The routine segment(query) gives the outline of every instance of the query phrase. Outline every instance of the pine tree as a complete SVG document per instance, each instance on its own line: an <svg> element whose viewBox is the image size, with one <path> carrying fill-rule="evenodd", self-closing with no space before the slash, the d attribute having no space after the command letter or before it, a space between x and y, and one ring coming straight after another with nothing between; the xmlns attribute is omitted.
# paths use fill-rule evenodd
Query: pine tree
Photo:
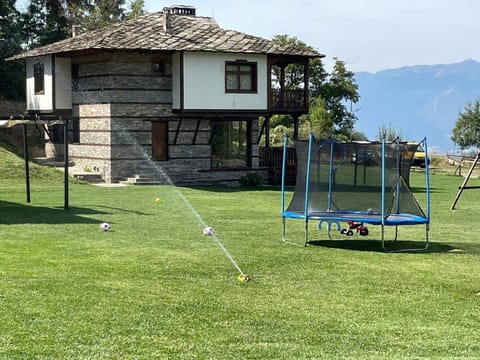
<svg viewBox="0 0 480 360"><path fill-rule="evenodd" d="M29 49L58 41L66 38L72 36L73 32L80 33L92 30L124 20L127 16L132 17L137 16L144 13L145 4L143 0L133 0L130 4L130 11L126 11L126 0L31 0L29 6L23 15L23 34L25 46Z"/></svg>
<svg viewBox="0 0 480 360"><path fill-rule="evenodd" d="M0 88L0 98L13 99L19 99L24 97L24 73L22 64L12 62L6 62L4 59L19 53L21 48L20 15L15 7L15 0L2 0L0 3Z"/></svg>

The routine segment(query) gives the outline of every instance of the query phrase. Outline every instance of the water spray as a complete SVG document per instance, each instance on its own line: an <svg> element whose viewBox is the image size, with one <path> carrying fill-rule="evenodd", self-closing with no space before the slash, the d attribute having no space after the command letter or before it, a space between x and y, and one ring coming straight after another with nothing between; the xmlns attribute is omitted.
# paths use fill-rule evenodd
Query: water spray
<svg viewBox="0 0 480 360"><path fill-rule="evenodd" d="M155 170L165 180L167 184L171 186L177 196L181 199L183 203L195 216L197 220L203 227L203 231L204 235L210 237L216 244L233 266L239 273L237 280L241 282L247 282L250 280L250 276L244 273L240 267L219 239L215 234L212 227L208 226L185 196L175 185L169 176L162 167L153 162L151 157L137 142L123 127L119 126L119 132L134 144L138 146L141 149L143 158L153 165ZM158 206L161 202L161 197L156 197L155 202Z"/></svg>

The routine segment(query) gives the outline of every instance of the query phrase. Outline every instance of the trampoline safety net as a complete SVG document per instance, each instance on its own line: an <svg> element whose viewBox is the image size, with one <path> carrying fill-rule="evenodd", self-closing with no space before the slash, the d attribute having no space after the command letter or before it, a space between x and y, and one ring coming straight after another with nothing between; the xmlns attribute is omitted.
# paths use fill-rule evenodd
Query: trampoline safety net
<svg viewBox="0 0 480 360"><path fill-rule="evenodd" d="M406 213L414 216L425 217L424 213L409 189L409 173L412 159L419 144L399 142L386 143L378 142L337 142L329 140L320 140L312 138L308 141L294 140L297 163L297 175L294 195L286 211L288 213L305 213L305 202L308 198L308 208L307 213L314 216L315 212L356 213L377 217L381 216L386 217L392 214Z"/></svg>

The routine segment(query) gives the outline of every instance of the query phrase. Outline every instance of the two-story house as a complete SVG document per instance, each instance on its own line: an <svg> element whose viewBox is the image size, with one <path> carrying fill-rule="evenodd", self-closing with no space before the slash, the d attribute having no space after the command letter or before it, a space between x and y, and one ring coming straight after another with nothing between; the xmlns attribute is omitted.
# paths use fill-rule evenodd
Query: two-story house
<svg viewBox="0 0 480 360"><path fill-rule="evenodd" d="M41 115L56 115L70 120L68 155L75 164L101 173L105 182L116 182L140 173L160 177L153 167L160 168L176 183L212 183L236 181L246 172L266 172L259 164L258 138L268 130L268 120L271 115L280 113L291 114L295 119L308 112L308 64L310 59L324 56L316 52L292 46L280 45L272 41L231 30L222 29L213 18L196 16L195 8L188 6L174 6L157 13L152 13L31 50L10 59L25 61L26 73L27 113ZM289 64L301 64L304 72L304 87L295 90L285 88L284 69ZM53 127L46 142L47 153L61 155L63 150L63 132ZM280 69L280 78L274 76L273 68ZM259 116L268 119L259 127Z"/></svg>

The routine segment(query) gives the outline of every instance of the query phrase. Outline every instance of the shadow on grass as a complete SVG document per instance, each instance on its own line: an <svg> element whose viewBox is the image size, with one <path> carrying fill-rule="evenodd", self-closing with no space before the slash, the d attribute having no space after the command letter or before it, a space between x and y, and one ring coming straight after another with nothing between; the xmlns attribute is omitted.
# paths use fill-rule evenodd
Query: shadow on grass
<svg viewBox="0 0 480 360"><path fill-rule="evenodd" d="M413 194L418 193L426 193L426 188L424 187L412 186L411 185L410 190ZM434 187L430 186L429 189L430 193L434 193L443 192L443 189L441 189Z"/></svg>
<svg viewBox="0 0 480 360"><path fill-rule="evenodd" d="M313 240L308 242L308 245L325 247L330 248L342 249L358 251L383 252L382 244L380 240ZM448 244L435 242L430 242L427 249L423 250L425 243L420 241L400 240L395 241L385 241L385 246L388 251L398 251L404 249L419 249L419 251L403 251L407 253L448 253L458 249L455 247Z"/></svg>
<svg viewBox="0 0 480 360"><path fill-rule="evenodd" d="M61 224L74 223L78 224L82 223L86 224L91 223L98 223L98 220L83 217L82 215L105 214L104 212L99 212L99 211L87 208L71 207L67 210L62 207L47 207L26 205L22 204L4 201L0 201L0 224Z"/></svg>
<svg viewBox="0 0 480 360"><path fill-rule="evenodd" d="M245 192L252 191L280 191L281 187L277 185L269 185L249 186L233 185L235 186L229 185L201 185L197 186L176 186L179 188L186 188L210 192L225 193ZM294 187L289 186L284 190L289 191L294 191Z"/></svg>
<svg viewBox="0 0 480 360"><path fill-rule="evenodd" d="M200 185L196 186L192 185L193 186L176 186L179 188L187 188L191 189L204 191L208 192L227 193L243 192L254 191L281 191L281 185L264 185L252 186L230 185ZM410 190L414 193L426 193L426 189L421 187L411 187ZM368 193L379 193L378 188L366 189L363 187L361 192ZM285 187L285 192L295 192L295 186L289 185ZM442 192L441 190L430 186L430 193ZM336 190L340 192L342 190L338 189Z"/></svg>
<svg viewBox="0 0 480 360"><path fill-rule="evenodd" d="M144 216L153 215L151 214L135 210L133 210L122 208L108 206L102 205L96 205L97 207L102 208L113 210L120 212L124 212L131 213L139 215L146 215Z"/></svg>

